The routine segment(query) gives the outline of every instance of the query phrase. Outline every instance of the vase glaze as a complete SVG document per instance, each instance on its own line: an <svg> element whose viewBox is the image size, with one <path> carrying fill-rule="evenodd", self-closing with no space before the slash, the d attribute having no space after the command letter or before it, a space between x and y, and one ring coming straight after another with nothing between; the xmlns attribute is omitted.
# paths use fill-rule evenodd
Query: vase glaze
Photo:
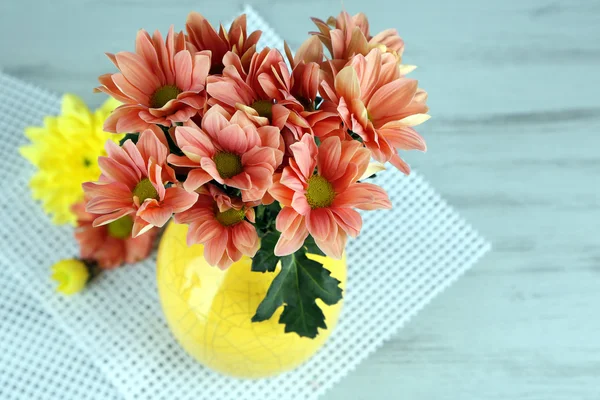
<svg viewBox="0 0 600 400"><path fill-rule="evenodd" d="M174 336L183 348L205 366L224 374L244 378L259 378L272 376L297 367L315 354L324 343L336 324L342 307L342 301L330 307L317 300L326 317L327 329L320 329L318 336L314 339L300 337L295 333L284 333L284 325L277 323L284 307L279 308L269 320L255 323L251 319L277 273L263 273L251 271L251 259L246 256L224 271L209 265L204 258L202 245L186 246L187 225L171 223L167 228L161 240L157 260L157 286L164 314ZM313 255L308 256L321 262L331 271L332 276L341 281L340 287L345 290L346 272L346 259L339 260Z"/></svg>

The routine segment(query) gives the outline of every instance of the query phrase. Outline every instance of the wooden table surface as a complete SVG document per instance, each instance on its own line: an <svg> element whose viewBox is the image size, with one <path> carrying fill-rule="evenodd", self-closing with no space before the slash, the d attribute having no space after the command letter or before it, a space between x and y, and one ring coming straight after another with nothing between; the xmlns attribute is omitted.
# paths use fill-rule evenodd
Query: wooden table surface
<svg viewBox="0 0 600 400"><path fill-rule="evenodd" d="M327 394L326 399L569 399L600 399L600 131L600 1L588 0L438 0L422 1L344 0L344 6L351 14L362 10L369 15L373 31L395 26L407 42L405 62L420 65L413 74L429 92L432 119L420 128L430 147L426 154L411 154L408 159L458 211L492 242L495 250L412 321L394 340L388 343ZM228 20L243 7L243 1L167 0L0 0L0 70L57 92L76 92L94 106L102 99L90 92L99 74L113 70L103 51L130 50L138 28L166 30L172 22L181 30L186 14L194 8L214 21ZM341 11L341 1L310 0L248 1L295 48L313 28L308 16L326 17Z"/></svg>

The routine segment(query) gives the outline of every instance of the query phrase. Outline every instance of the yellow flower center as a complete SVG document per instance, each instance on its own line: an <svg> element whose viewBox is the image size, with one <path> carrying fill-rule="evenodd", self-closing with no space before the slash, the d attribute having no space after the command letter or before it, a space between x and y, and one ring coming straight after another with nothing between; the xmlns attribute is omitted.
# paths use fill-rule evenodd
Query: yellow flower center
<svg viewBox="0 0 600 400"><path fill-rule="evenodd" d="M232 208L222 212L217 211L216 218L218 222L225 226L231 226L236 224L240 222L244 219L245 215L245 210L237 210Z"/></svg>
<svg viewBox="0 0 600 400"><path fill-rule="evenodd" d="M256 100L251 106L251 108L255 109L260 116L268 118L270 121L272 118L272 111L273 103L269 101L263 100Z"/></svg>
<svg viewBox="0 0 600 400"><path fill-rule="evenodd" d="M154 199L158 200L159 196L157 191L150 181L149 178L145 178L137 184L133 191L133 196L137 196L141 205L146 199Z"/></svg>
<svg viewBox="0 0 600 400"><path fill-rule="evenodd" d="M133 219L127 215L123 217L108 224L108 232L109 236L119 239L125 239L131 236L133 225Z"/></svg>
<svg viewBox="0 0 600 400"><path fill-rule="evenodd" d="M313 175L308 182L308 187L306 191L306 196L308 204L313 208L311 209L327 207L331 205L335 197L335 192L331 183L321 176L319 175Z"/></svg>
<svg viewBox="0 0 600 400"><path fill-rule="evenodd" d="M153 108L161 108L165 105L171 100L178 98L176 97L183 91L174 85L165 85L156 90L153 94L150 101L150 106Z"/></svg>
<svg viewBox="0 0 600 400"><path fill-rule="evenodd" d="M243 169L240 156L229 152L221 151L216 153L213 159L216 165L217 170L222 179L227 179L231 178L242 172Z"/></svg>

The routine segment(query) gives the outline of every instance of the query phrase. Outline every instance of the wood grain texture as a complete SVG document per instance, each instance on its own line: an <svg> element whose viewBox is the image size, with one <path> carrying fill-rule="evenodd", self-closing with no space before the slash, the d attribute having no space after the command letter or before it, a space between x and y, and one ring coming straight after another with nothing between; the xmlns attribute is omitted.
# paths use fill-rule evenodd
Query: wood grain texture
<svg viewBox="0 0 600 400"><path fill-rule="evenodd" d="M366 11L374 31L396 26L407 43L405 62L420 66L413 74L430 93L432 119L420 129L430 145L428 154L410 154L407 159L429 179L435 188L494 244L494 251L466 276L438 298L390 342L342 381L326 399L600 399L600 231L600 31L600 1L504 0L434 0L418 2L344 0L344 7L351 12ZM102 52L133 48L133 36L138 28L166 30L173 21L180 28L189 9L201 11L212 20L227 20L242 7L242 1L93 0L81 1L3 0L0 6L0 68L13 75L58 92L70 91L80 94L92 105L102 101L90 92L98 75L112 69ZM334 15L343 7L339 1L308 0L248 1L295 48L312 28L308 17Z"/></svg>

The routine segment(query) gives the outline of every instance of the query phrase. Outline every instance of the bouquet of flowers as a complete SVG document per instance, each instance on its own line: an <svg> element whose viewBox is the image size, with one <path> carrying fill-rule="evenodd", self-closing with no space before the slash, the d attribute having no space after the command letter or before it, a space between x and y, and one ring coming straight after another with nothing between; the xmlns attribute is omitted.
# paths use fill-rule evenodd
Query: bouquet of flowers
<svg viewBox="0 0 600 400"><path fill-rule="evenodd" d="M367 181L370 176L384 169L387 162L407 174L411 171L398 150L426 150L424 139L412 128L428 119L427 93L418 87L417 81L404 76L415 68L401 63L404 43L394 28L372 36L366 15L342 13L336 18L312 19L319 31L313 32L294 54L285 43L285 55L273 48L257 49L261 31L247 32L245 15L238 17L227 30L222 25L217 31L202 15L192 12L187 19L184 32L175 32L172 26L165 38L157 31L152 35L141 29L136 36L135 51L107 55L119 72L101 75L97 91L110 95L118 105L104 121L103 132L120 133L92 158L83 161L99 170L97 180L83 183L83 191L72 197L65 220L77 221L75 234L81 248L81 261L67 260L54 266L56 280L72 285L65 292L79 291L91 272L146 258L159 231L172 217L176 223L188 225L187 244L204 244L204 257L211 264L224 270L244 256L252 258L252 271L278 273L252 321L268 320L279 306L285 306L280 318L287 332L296 332L299 336L315 337L326 322L316 300L335 305L343 296L337 280L310 253L342 258L348 237L356 238L363 222L358 211L392 208L384 189ZM38 161L29 150L29 159Z"/></svg>

